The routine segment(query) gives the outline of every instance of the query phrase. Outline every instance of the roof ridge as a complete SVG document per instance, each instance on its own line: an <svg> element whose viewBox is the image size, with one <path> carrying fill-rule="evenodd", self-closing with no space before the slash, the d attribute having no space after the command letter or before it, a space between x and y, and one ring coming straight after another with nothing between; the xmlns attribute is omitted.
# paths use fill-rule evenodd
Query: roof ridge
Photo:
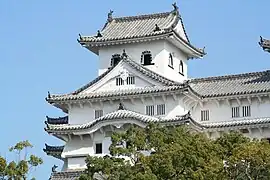
<svg viewBox="0 0 270 180"><path fill-rule="evenodd" d="M232 74L216 76L212 76L199 78L190 79L189 82L191 83L195 83L205 81L222 80L226 80L230 78L230 79L233 78L233 79L238 78L244 78L250 76L258 76L264 74L269 74L270 72L270 70L263 70L265 71L250 72L244 73Z"/></svg>
<svg viewBox="0 0 270 180"><path fill-rule="evenodd" d="M169 16L171 14L172 14L173 11L171 11L169 12L152 13L148 14L135 15L129 16L117 17L113 18L113 20L120 21L130 20L139 19L144 19L157 18Z"/></svg>

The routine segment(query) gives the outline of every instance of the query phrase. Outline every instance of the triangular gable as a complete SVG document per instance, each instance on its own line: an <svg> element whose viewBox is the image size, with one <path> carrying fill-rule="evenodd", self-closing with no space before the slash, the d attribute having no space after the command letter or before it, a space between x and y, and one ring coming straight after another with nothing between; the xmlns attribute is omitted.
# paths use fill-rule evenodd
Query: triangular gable
<svg viewBox="0 0 270 180"><path fill-rule="evenodd" d="M92 81L81 88L72 93L73 94L89 93L91 92L116 90L117 88L121 89L126 88L139 88L153 86L164 86L180 84L166 78L161 75L158 74L139 64L128 58L125 58L115 66L111 68ZM123 72L135 77L135 84L123 86L117 86L116 83L116 78L117 78L121 77Z"/></svg>

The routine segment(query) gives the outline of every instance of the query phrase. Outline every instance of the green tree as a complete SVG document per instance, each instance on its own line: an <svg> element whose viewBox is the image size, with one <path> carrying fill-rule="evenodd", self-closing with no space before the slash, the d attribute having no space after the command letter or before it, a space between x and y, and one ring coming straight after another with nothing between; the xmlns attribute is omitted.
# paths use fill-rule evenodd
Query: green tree
<svg viewBox="0 0 270 180"><path fill-rule="evenodd" d="M269 172L270 168L270 144L262 141L252 141L239 133L232 133L226 134L215 140L211 140L201 133L192 133L185 127L162 127L155 124L151 124L145 128L141 128L136 126L131 126L127 131L114 133L111 138L112 142L110 149L110 156L100 157L93 157L89 156L86 161L87 167L85 174L80 177L80 180L92 180L99 175L99 179L118 180L124 180L128 179L135 180L162 180L166 179L171 180L192 179L196 180L213 179L211 180L220 179L228 180L231 179L266 179L270 176Z"/></svg>
<svg viewBox="0 0 270 180"><path fill-rule="evenodd" d="M13 146L8 150L16 154L16 159L8 163L5 158L0 156L0 179L4 180L8 179L9 180L26 180L28 177L29 173L35 168L43 163L42 159L36 156L31 154L30 156L28 153L28 149L34 147L28 142L30 141L20 141L22 142L18 142L15 146Z"/></svg>

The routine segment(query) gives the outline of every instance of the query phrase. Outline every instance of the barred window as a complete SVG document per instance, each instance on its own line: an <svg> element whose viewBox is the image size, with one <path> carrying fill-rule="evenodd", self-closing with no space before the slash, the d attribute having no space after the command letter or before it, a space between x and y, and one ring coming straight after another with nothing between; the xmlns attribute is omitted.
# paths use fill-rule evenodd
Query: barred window
<svg viewBox="0 0 270 180"><path fill-rule="evenodd" d="M146 108L146 115L153 116L154 114L154 105L147 105Z"/></svg>
<svg viewBox="0 0 270 180"><path fill-rule="evenodd" d="M240 117L240 108L238 107L232 107L232 118L239 117Z"/></svg>
<svg viewBox="0 0 270 180"><path fill-rule="evenodd" d="M119 86L124 85L124 80L122 78L118 77L116 79L116 86Z"/></svg>
<svg viewBox="0 0 270 180"><path fill-rule="evenodd" d="M242 113L243 117L247 117L251 116L251 109L249 105L247 106L243 106L242 109Z"/></svg>
<svg viewBox="0 0 270 180"><path fill-rule="evenodd" d="M209 110L202 110L201 113L201 121L208 121L209 119Z"/></svg>
<svg viewBox="0 0 270 180"><path fill-rule="evenodd" d="M103 110L95 110L95 119L99 118L99 117L103 116Z"/></svg>
<svg viewBox="0 0 270 180"><path fill-rule="evenodd" d="M135 77L134 76L130 76L128 77L127 78L127 85L134 84L135 84Z"/></svg>
<svg viewBox="0 0 270 180"><path fill-rule="evenodd" d="M159 104L161 105L157 105L157 115L164 115L165 113L165 104Z"/></svg>

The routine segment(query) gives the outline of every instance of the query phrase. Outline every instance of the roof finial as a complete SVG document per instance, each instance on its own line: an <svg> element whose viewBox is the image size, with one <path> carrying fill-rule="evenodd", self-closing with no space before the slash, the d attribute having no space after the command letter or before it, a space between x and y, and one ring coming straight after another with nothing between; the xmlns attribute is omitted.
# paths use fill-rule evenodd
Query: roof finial
<svg viewBox="0 0 270 180"><path fill-rule="evenodd" d="M154 32L159 31L161 30L158 25L159 24L155 24L155 27Z"/></svg>
<svg viewBox="0 0 270 180"><path fill-rule="evenodd" d="M178 7L175 1L172 5L174 9L174 11L177 11L178 9Z"/></svg>
<svg viewBox="0 0 270 180"><path fill-rule="evenodd" d="M110 22L114 19L113 18L112 15L114 11L110 10L108 14L108 18L107 21Z"/></svg>
<svg viewBox="0 0 270 180"><path fill-rule="evenodd" d="M97 36L95 37L102 37L102 35L99 29L97 32Z"/></svg>
<svg viewBox="0 0 270 180"><path fill-rule="evenodd" d="M55 164L52 168L52 173L55 173L57 168L59 167L56 165Z"/></svg>
<svg viewBox="0 0 270 180"><path fill-rule="evenodd" d="M122 58L127 58L127 54L125 50L126 49L123 49L122 56Z"/></svg>
<svg viewBox="0 0 270 180"><path fill-rule="evenodd" d="M122 103L120 103L118 109L119 110L124 110L124 107Z"/></svg>
<svg viewBox="0 0 270 180"><path fill-rule="evenodd" d="M263 39L261 35L260 37L260 43L264 42L263 41Z"/></svg>

